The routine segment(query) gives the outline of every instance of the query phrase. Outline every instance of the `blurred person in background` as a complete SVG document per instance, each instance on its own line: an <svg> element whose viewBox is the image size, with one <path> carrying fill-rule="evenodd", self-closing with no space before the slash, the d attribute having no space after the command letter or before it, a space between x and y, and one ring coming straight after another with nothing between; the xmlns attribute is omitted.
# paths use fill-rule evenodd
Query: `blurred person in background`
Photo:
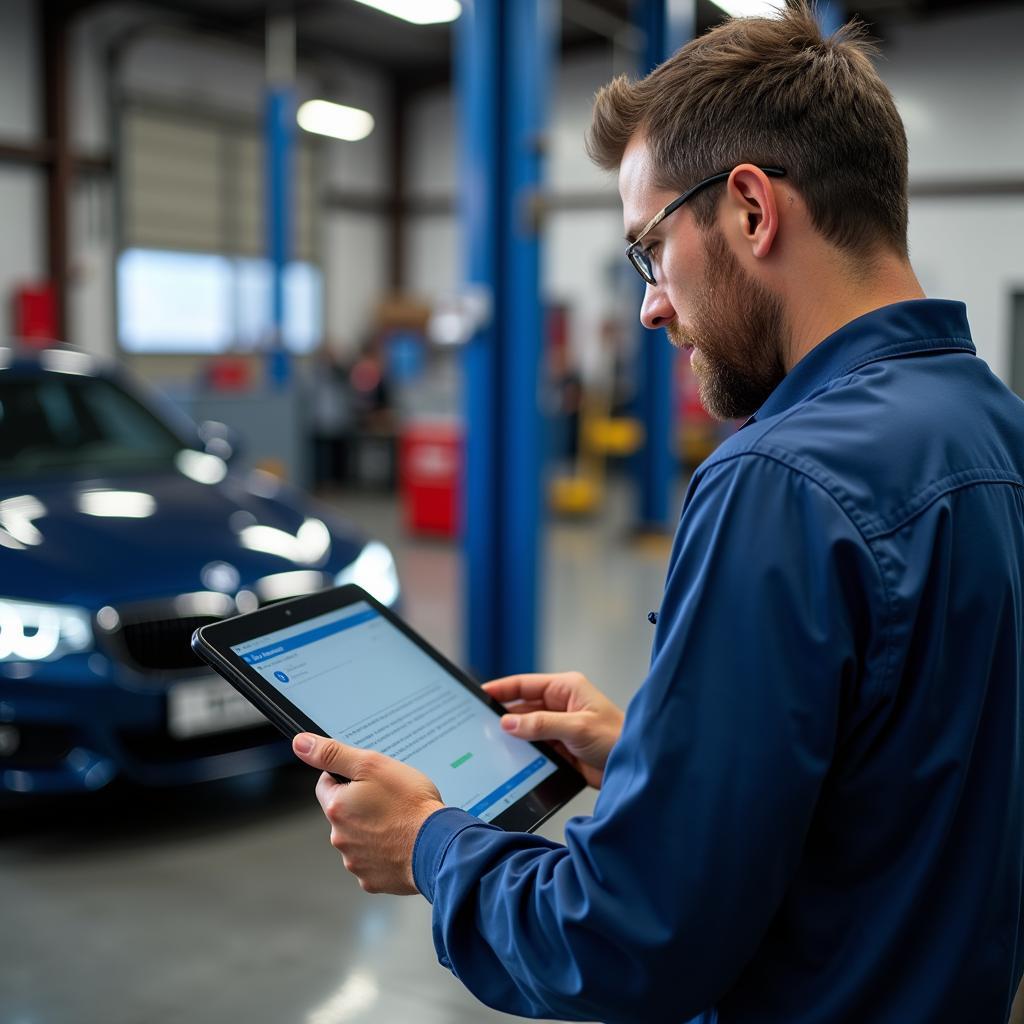
<svg viewBox="0 0 1024 1024"><path fill-rule="evenodd" d="M433 936L440 961L485 1003L518 1015L606 1021L1004 1023L1024 967L1021 915L1024 848L1024 407L976 355L963 303L925 298L907 257L907 144L901 119L856 27L822 39L811 9L798 2L776 19L733 19L692 42L641 81L614 80L598 94L587 146L601 167L617 169L631 262L647 283L640 319L688 352L708 410L747 421L695 473L684 501L655 634L650 672L624 714L578 673L513 677L486 684L488 692L510 706L502 727L523 738L559 741L599 794L593 815L571 820L563 843L501 830L443 803L429 779L395 760L306 734L295 738L299 758L354 779L342 786L323 774L317 792L346 866L369 892L422 893L433 905Z"/></svg>

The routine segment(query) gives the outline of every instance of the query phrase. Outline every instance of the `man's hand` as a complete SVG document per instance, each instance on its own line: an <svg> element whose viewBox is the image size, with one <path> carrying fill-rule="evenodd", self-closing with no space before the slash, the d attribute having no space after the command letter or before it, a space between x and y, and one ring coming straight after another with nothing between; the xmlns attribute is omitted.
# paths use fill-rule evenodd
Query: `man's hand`
<svg viewBox="0 0 1024 1024"><path fill-rule="evenodd" d="M409 766L379 753L343 745L336 741L301 732L293 740L293 750L301 760L323 771L316 787L316 795L331 826L331 843L341 853L344 865L358 880L362 888L369 893L413 894L417 892L412 871L413 846L423 822L436 810L444 806L437 788L425 775ZM338 773L350 779L350 783L338 783L328 772Z"/></svg>
<svg viewBox="0 0 1024 1024"><path fill-rule="evenodd" d="M525 739L550 741L563 756L579 770L589 785L600 789L608 754L620 735L625 713L604 695L579 671L554 674L530 674L506 677L485 683L482 688L492 697L506 704L509 712L501 718L501 726L505 731Z"/></svg>

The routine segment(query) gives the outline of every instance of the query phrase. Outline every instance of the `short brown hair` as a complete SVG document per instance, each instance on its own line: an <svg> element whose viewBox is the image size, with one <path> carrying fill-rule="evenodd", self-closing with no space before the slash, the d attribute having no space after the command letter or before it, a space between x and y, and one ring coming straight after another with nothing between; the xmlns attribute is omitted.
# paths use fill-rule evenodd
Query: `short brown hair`
<svg viewBox="0 0 1024 1024"><path fill-rule="evenodd" d="M795 0L776 18L732 18L691 42L639 81L621 75L598 91L586 146L591 159L606 170L617 169L629 140L639 131L646 137L659 187L682 191L707 176L744 162L782 167L807 204L814 226L832 243L855 254L867 255L882 243L907 255L907 146L904 128L890 93L871 63L872 48L861 25L852 22L827 39L822 36L812 8L803 0ZM721 193L708 193L694 201L694 213L701 227L711 226Z"/></svg>

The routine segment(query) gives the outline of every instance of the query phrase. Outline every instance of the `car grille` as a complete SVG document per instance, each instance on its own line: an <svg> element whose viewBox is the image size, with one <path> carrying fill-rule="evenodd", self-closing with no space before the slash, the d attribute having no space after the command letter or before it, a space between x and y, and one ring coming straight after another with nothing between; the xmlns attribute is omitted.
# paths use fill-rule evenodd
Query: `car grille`
<svg viewBox="0 0 1024 1024"><path fill-rule="evenodd" d="M234 601L222 595L209 595L213 602L198 608L181 606L189 597L146 602L117 608L118 625L112 630L97 629L103 648L112 658L134 670L139 676L138 682L150 680L158 684L169 678L195 673L205 665L191 650L190 641L194 630L235 613Z"/></svg>
<svg viewBox="0 0 1024 1024"><path fill-rule="evenodd" d="M150 620L124 624L120 631L120 643L131 662L142 669L161 671L177 671L200 668L203 664L191 650L190 643L194 630L219 619L209 616L191 616L187 617Z"/></svg>
<svg viewBox="0 0 1024 1024"><path fill-rule="evenodd" d="M118 625L112 630L104 630L98 619L100 642L106 653L138 674L137 682L151 681L160 684L177 676L193 674L207 666L190 650L193 630L238 613L234 600L225 595L209 591L121 606L116 609ZM258 602L261 607L285 599L263 594ZM318 584L325 587L332 581L325 573Z"/></svg>

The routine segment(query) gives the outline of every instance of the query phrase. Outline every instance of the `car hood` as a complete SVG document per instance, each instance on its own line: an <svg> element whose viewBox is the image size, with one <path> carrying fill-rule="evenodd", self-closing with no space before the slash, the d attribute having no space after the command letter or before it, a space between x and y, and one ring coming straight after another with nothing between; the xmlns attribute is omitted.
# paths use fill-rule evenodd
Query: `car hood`
<svg viewBox="0 0 1024 1024"><path fill-rule="evenodd" d="M236 580L242 588L271 575L299 570L334 573L350 563L364 544L357 532L332 520L300 493L284 488L266 473L230 474L216 484L204 484L172 470L103 477L0 482L0 595L93 608L210 589L235 590L233 586L211 584L210 566L224 562L214 580Z"/></svg>

